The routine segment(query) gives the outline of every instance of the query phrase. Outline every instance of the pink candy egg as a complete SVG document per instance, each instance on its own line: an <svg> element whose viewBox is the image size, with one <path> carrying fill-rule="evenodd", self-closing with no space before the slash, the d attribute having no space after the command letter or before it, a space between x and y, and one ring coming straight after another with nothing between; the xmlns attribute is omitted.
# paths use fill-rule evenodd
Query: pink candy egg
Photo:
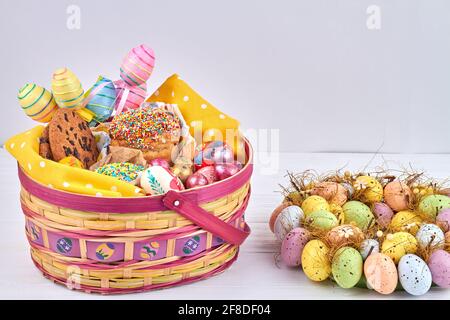
<svg viewBox="0 0 450 320"><path fill-rule="evenodd" d="M146 96L146 88L145 84L141 86L135 86L131 87L127 85L124 81L120 80L115 83L116 84L117 100L116 98L115 108L118 113L125 111L129 109L134 109L139 108L141 104L144 100ZM126 99L123 102L122 99Z"/></svg>
<svg viewBox="0 0 450 320"><path fill-rule="evenodd" d="M393 211L387 204L378 202L379 203L374 203L372 211L374 213L378 223L381 227L385 228L389 226L392 219L394 215Z"/></svg>
<svg viewBox="0 0 450 320"><path fill-rule="evenodd" d="M299 266L301 263L301 258L304 247L309 240L310 236L309 231L301 227L297 227L290 231L285 237L282 243L281 250L281 255L282 259L286 265L292 267Z"/></svg>
<svg viewBox="0 0 450 320"><path fill-rule="evenodd" d="M202 174L194 173L187 178L185 184L187 189L188 188L189 189L202 186L208 185L208 181L206 177Z"/></svg>
<svg viewBox="0 0 450 320"><path fill-rule="evenodd" d="M430 269L432 275L432 279L434 283L440 287L446 288L450 288L450 253L447 252L441 249L440 249L433 252L428 260L428 265Z"/></svg>
<svg viewBox="0 0 450 320"><path fill-rule="evenodd" d="M242 165L238 164L240 163L234 162L236 163L231 163L217 164L214 166L216 174L219 180L222 180L234 175L241 169Z"/></svg>
<svg viewBox="0 0 450 320"><path fill-rule="evenodd" d="M436 221L444 230L446 232L450 230L450 209L443 209L438 215L436 219Z"/></svg>
<svg viewBox="0 0 450 320"><path fill-rule="evenodd" d="M141 44L130 51L124 58L121 65L120 70L120 76L125 83L130 86L135 86L140 85L146 82L149 78L153 70L155 61L155 55L153 50L145 45Z"/></svg>
<svg viewBox="0 0 450 320"><path fill-rule="evenodd" d="M196 171L196 173L204 175L207 179L208 180L208 184L212 183L218 180L218 177L216 173L215 168L214 166L206 166Z"/></svg>
<svg viewBox="0 0 450 320"><path fill-rule="evenodd" d="M150 166L159 166L163 167L167 169L169 169L170 166L167 160L158 158L151 160L149 163Z"/></svg>
<svg viewBox="0 0 450 320"><path fill-rule="evenodd" d="M194 165L197 170L205 166L217 164L228 163L232 163L234 158L234 153L231 147L221 141L211 141L203 145L200 150L197 150L194 159Z"/></svg>

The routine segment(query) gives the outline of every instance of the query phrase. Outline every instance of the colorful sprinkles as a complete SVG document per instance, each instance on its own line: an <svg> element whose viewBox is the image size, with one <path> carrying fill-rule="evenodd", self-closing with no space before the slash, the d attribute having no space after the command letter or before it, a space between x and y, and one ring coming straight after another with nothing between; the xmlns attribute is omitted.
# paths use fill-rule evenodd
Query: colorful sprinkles
<svg viewBox="0 0 450 320"><path fill-rule="evenodd" d="M107 164L95 170L97 171L95 172L105 175L117 178L123 181L127 182L131 182L137 179L139 175L145 168L141 165L136 165L128 162L122 163L117 162L113 163Z"/></svg>
<svg viewBox="0 0 450 320"><path fill-rule="evenodd" d="M180 133L181 127L179 119L172 113L161 109L153 108L141 108L137 109L132 109L115 116L110 127L110 133L114 139L122 139L127 141L130 147L138 149L151 149L151 143L165 133L172 135Z"/></svg>

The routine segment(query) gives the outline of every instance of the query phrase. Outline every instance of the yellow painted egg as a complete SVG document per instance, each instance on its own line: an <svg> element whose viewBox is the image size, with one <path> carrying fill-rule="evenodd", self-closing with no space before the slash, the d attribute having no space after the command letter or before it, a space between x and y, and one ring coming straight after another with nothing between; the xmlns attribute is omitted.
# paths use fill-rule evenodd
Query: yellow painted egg
<svg viewBox="0 0 450 320"><path fill-rule="evenodd" d="M411 190L406 183L399 181L392 181L385 186L384 191L384 199L387 204L391 208L395 211L400 211L407 210L412 207L413 194Z"/></svg>
<svg viewBox="0 0 450 320"><path fill-rule="evenodd" d="M370 176L360 176L356 179L354 187L357 189L363 190L361 200L364 202L372 203L379 202L383 199L383 188L380 182L374 178Z"/></svg>
<svg viewBox="0 0 450 320"><path fill-rule="evenodd" d="M388 294L392 293L396 289L398 281L398 275L396 266L392 259L389 256L382 253L373 253L367 257L364 263L364 274L366 278L367 284L377 292L383 294Z"/></svg>
<svg viewBox="0 0 450 320"><path fill-rule="evenodd" d="M51 92L42 87L38 86L35 84L27 84L19 90L18 97L19 103L26 115L32 119L39 122L46 123L50 121L54 113L57 109L57 105Z"/></svg>
<svg viewBox="0 0 450 320"><path fill-rule="evenodd" d="M388 234L382 244L381 252L388 256L397 264L403 256L410 253L413 254L417 251L418 247L417 241L415 237L409 233L405 232L397 232L392 234Z"/></svg>
<svg viewBox="0 0 450 320"><path fill-rule="evenodd" d="M63 108L67 108L77 110L81 108L81 104L84 98L84 91L81 84L79 80L72 71L67 68L59 68L53 73L52 80L52 90L55 100L59 107Z"/></svg>
<svg viewBox="0 0 450 320"><path fill-rule="evenodd" d="M329 252L329 249L325 243L320 240L315 239L308 242L304 248L302 253L301 262L303 270L305 274L310 280L315 281L324 281L330 276L331 272L331 263L328 256Z"/></svg>
<svg viewBox="0 0 450 320"><path fill-rule="evenodd" d="M403 231L411 233L413 235L415 235L419 229L420 225L423 221L420 216L420 215L412 211L400 211L394 215L392 219L390 224L390 228L395 232Z"/></svg>
<svg viewBox="0 0 450 320"><path fill-rule="evenodd" d="M326 238L329 243L333 247L339 247L344 245L353 244L358 244L364 240L364 235L362 231L358 227L351 225L341 225L336 227L335 227L328 232Z"/></svg>
<svg viewBox="0 0 450 320"><path fill-rule="evenodd" d="M321 182L315 185L311 192L312 195L317 195L322 197L326 200L331 204L335 204L341 206L347 201L347 190L341 184L334 182L330 182Z"/></svg>
<svg viewBox="0 0 450 320"><path fill-rule="evenodd" d="M341 206L337 205L332 203L331 205L330 203L330 211L335 215L338 220L338 223L339 225L344 224L345 220L345 216L344 211Z"/></svg>
<svg viewBox="0 0 450 320"><path fill-rule="evenodd" d="M329 211L330 207L327 201L323 197L315 195L306 198L303 202L301 206L302 209L306 216L307 216L313 212L321 210L324 210Z"/></svg>

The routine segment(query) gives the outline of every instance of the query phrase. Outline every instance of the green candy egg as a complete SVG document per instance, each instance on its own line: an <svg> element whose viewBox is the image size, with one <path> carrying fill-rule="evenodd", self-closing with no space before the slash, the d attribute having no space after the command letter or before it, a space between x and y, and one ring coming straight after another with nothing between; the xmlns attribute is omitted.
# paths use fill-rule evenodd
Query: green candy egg
<svg viewBox="0 0 450 320"><path fill-rule="evenodd" d="M332 262L332 274L334 279L339 286L343 288L351 288L358 284L362 276L363 270L363 260L361 254L355 249L351 247L342 247L337 251L333 257Z"/></svg>
<svg viewBox="0 0 450 320"><path fill-rule="evenodd" d="M345 220L345 224L349 224L353 221L363 231L369 228L374 225L375 220L374 216L369 207L363 203L358 201L350 201L345 203L342 208L344 212Z"/></svg>
<svg viewBox="0 0 450 320"><path fill-rule="evenodd" d="M434 220L439 212L444 209L449 208L450 208L450 197L443 195L430 195L425 197L420 201L419 206L418 208L419 212L424 214L428 217Z"/></svg>
<svg viewBox="0 0 450 320"><path fill-rule="evenodd" d="M330 230L335 227L338 226L338 221L335 215L328 211L324 210L319 210L311 213L307 218L307 222L311 227L322 230Z"/></svg>

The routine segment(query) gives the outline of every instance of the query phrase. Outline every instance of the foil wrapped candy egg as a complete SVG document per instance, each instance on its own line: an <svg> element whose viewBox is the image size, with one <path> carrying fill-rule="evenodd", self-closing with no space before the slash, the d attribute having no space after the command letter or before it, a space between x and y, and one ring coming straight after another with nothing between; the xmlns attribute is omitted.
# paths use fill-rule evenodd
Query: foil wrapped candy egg
<svg viewBox="0 0 450 320"><path fill-rule="evenodd" d="M200 149L196 151L194 158L194 163L196 171L197 170L203 167L211 165L227 163L232 163L234 158L234 153L231 147L221 141L212 141L202 145Z"/></svg>

